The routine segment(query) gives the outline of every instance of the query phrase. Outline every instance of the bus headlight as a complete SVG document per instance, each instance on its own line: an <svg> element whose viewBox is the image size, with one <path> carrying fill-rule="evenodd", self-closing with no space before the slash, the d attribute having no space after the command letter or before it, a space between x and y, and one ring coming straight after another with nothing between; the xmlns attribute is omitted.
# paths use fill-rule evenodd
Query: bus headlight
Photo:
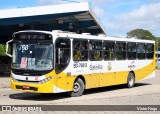
<svg viewBox="0 0 160 114"><path fill-rule="evenodd" d="M44 79L39 82L41 84L45 83L53 78L52 77L52 76L49 77Z"/></svg>

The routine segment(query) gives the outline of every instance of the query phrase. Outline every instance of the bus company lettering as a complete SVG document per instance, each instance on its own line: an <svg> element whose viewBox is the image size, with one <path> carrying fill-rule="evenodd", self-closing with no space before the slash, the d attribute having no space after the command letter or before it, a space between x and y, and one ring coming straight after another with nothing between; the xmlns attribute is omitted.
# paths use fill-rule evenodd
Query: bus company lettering
<svg viewBox="0 0 160 114"><path fill-rule="evenodd" d="M133 69L131 68L135 68L135 61L132 61L130 65L128 65L128 68Z"/></svg>
<svg viewBox="0 0 160 114"><path fill-rule="evenodd" d="M109 71L112 69L112 65L111 62L108 62L108 67L107 67Z"/></svg>
<svg viewBox="0 0 160 114"><path fill-rule="evenodd" d="M98 64L99 65L90 65L89 69L92 70L98 70L103 69L103 66Z"/></svg>
<svg viewBox="0 0 160 114"><path fill-rule="evenodd" d="M83 68L87 67L87 63L83 63L75 62L73 65L74 68Z"/></svg>

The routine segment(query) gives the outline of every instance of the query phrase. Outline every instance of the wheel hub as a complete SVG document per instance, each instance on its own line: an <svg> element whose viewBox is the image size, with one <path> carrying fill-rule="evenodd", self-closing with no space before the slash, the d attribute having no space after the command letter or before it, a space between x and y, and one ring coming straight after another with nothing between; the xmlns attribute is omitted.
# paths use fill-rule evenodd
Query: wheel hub
<svg viewBox="0 0 160 114"><path fill-rule="evenodd" d="M131 78L130 76L129 81L130 86L132 86L134 84L134 80L132 76Z"/></svg>
<svg viewBox="0 0 160 114"><path fill-rule="evenodd" d="M78 92L80 89L80 84L79 83L75 83L73 88L73 92Z"/></svg>

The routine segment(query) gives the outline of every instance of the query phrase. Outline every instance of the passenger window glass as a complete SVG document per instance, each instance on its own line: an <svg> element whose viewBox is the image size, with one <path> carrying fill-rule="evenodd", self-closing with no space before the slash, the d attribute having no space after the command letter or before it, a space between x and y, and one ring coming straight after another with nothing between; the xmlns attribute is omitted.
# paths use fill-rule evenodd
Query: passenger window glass
<svg viewBox="0 0 160 114"><path fill-rule="evenodd" d="M126 43L124 42L116 42L116 59L119 60L125 60L126 58Z"/></svg>
<svg viewBox="0 0 160 114"><path fill-rule="evenodd" d="M146 58L149 59L153 59L154 53L154 45L152 44L147 44L146 47Z"/></svg>
<svg viewBox="0 0 160 114"><path fill-rule="evenodd" d="M103 47L104 60L111 60L115 59L115 52L114 45L115 47L115 42L108 41L104 41L103 46Z"/></svg>
<svg viewBox="0 0 160 114"><path fill-rule="evenodd" d="M102 60L102 41L91 40L90 42L89 40L89 45L88 43L90 58L89 56L90 60L98 61Z"/></svg>
<svg viewBox="0 0 160 114"><path fill-rule="evenodd" d="M74 39L73 42L73 60L76 61L87 61L88 59L88 40Z"/></svg>
<svg viewBox="0 0 160 114"><path fill-rule="evenodd" d="M138 59L145 59L145 44L141 43L138 43L137 47L137 51Z"/></svg>
<svg viewBox="0 0 160 114"><path fill-rule="evenodd" d="M127 56L129 60L134 59L136 59L136 43L129 43L131 42L127 43Z"/></svg>

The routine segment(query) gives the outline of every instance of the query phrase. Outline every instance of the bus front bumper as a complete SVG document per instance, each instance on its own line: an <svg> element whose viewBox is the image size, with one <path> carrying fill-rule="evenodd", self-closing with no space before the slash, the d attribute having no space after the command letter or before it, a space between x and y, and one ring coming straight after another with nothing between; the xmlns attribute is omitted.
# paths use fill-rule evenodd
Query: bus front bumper
<svg viewBox="0 0 160 114"><path fill-rule="evenodd" d="M47 82L42 84L38 83L34 83L24 82L19 82L15 81L11 78L10 77L11 87L14 91L15 90L26 92L39 93L53 93L54 89L53 91L53 85L52 80L51 80Z"/></svg>

